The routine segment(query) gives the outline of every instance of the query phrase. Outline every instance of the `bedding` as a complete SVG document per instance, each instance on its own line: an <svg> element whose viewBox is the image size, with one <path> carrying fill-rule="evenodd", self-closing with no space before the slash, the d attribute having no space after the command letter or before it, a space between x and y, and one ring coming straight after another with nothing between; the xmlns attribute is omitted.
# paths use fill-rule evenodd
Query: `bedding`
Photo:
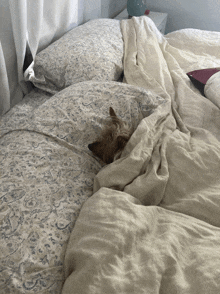
<svg viewBox="0 0 220 294"><path fill-rule="evenodd" d="M0 159L1 173L0 189L1 199L1 242L0 246L1 258L0 285L1 293L61 293L61 288L64 281L63 266L65 251L68 239L83 202L92 195L94 177L103 165L101 161L96 159L87 148L88 143L99 133L102 123L108 113L109 105L113 106L122 117L127 120L130 125L137 126L142 118L151 114L163 100L143 89L116 82L98 82L90 81L75 84L53 96L44 93L40 90L35 90L23 101L4 116L1 120L1 133L0 137L1 153Z"/></svg>
<svg viewBox="0 0 220 294"><path fill-rule="evenodd" d="M70 85L80 82L90 80L111 81L120 79L123 69L122 63L123 55L123 42L120 27L120 21L112 19L96 19L88 22L71 30L59 39L37 54L35 60L27 70L25 74L27 80L31 81L35 86L48 92L54 94Z"/></svg>
<svg viewBox="0 0 220 294"><path fill-rule="evenodd" d="M192 30L175 32L163 37L157 30L154 24L146 16L123 21L121 25L125 45L124 60L124 81L135 86L139 86L164 99L151 115L142 119L125 148L120 159L102 169L94 178L93 196L84 204L71 234L65 257L65 281L62 293L188 293L219 293L220 285L219 273L220 269L219 255L220 225L220 204L219 200L220 192L220 135L219 131L220 117L219 108L193 88L185 73L191 70L195 63L200 67L220 64L219 46L220 38L206 42L208 33L203 34ZM203 41L204 53L193 52L198 38ZM183 42L183 35L187 36L187 50L179 48L179 41Z"/></svg>
<svg viewBox="0 0 220 294"><path fill-rule="evenodd" d="M220 239L220 182L220 110L212 101L204 97L192 84L185 73L198 69L220 67L220 33L188 29L172 32L164 37L148 17L144 16L118 22L101 20L87 23L74 33L75 29L40 53L34 63L33 69L29 68L28 77L37 87L22 101L1 118L0 145L1 244L0 285L1 293L80 293L112 293L193 293L219 293L220 279L219 243ZM129 123L134 131L120 158L109 165L96 158L87 147L99 134L110 107L114 108L118 116ZM100 29L99 40L116 34L116 39L110 39L110 45L101 47L105 59L99 58L100 50L94 63L90 60L81 72L77 68L86 63L90 55L77 61L76 53L71 53L70 71L66 80L62 50L76 40L88 45L83 53L97 52L97 46L86 39L94 36ZM41 56L43 68L41 81L36 81L38 64ZM54 58L54 52L60 55L51 66L45 62ZM116 82L123 72L123 82ZM111 69L108 77L107 68ZM77 72L72 65L76 64Z"/></svg>

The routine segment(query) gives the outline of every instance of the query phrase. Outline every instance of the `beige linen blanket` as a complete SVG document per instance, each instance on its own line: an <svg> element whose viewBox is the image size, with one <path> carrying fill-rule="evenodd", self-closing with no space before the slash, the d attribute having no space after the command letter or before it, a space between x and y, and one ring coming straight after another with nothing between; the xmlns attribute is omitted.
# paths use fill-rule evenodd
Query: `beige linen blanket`
<svg viewBox="0 0 220 294"><path fill-rule="evenodd" d="M164 102L149 116L143 119L133 134L120 159L105 167L96 176L94 184L94 195L84 204L69 241L65 261L66 281L63 288L63 293L85 294L141 293L161 293L174 294L178 293L195 294L219 293L220 285L220 164L220 110L193 87L187 77L186 72L199 68L220 66L220 34L195 30L181 30L163 37L148 17L141 17L123 21L121 25L125 47L124 66L125 82L136 86L143 87L164 98Z"/></svg>

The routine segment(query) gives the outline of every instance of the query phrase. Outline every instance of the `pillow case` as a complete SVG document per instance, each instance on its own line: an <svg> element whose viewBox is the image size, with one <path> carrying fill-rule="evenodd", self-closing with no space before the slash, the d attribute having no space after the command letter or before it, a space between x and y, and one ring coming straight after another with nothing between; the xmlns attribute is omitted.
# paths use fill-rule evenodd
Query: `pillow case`
<svg viewBox="0 0 220 294"><path fill-rule="evenodd" d="M80 82L89 80L108 81L115 81L119 79L123 71L122 61L123 57L123 41L120 26L120 21L112 19L96 19L88 22L71 30L59 39L37 54L36 58L32 64L27 70L25 74L27 80L31 81L35 86L48 92L54 94L63 89L73 84Z"/></svg>
<svg viewBox="0 0 220 294"><path fill-rule="evenodd" d="M220 69L218 68L207 68L209 69L204 69L192 71L187 73L188 76L192 82L195 87L201 92L201 94L207 98L213 103L220 108Z"/></svg>

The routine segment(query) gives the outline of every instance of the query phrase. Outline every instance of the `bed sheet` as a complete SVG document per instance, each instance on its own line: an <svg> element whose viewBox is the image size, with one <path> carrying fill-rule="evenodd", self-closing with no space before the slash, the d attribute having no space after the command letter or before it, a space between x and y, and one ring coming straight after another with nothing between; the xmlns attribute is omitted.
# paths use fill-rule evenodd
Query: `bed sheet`
<svg viewBox="0 0 220 294"><path fill-rule="evenodd" d="M68 240L82 205L93 194L93 181L95 176L103 166L102 162L93 156L87 147L99 133L103 122L108 114L110 105L114 108L117 114L127 121L130 125L137 127L142 118L151 114L163 100L143 89L116 82L109 83L95 82L84 82L69 87L51 97L40 90L35 90L18 105L1 118L0 151L0 164L1 168L0 191L1 244L0 285L1 293L60 293L64 280L63 262Z"/></svg>
<svg viewBox="0 0 220 294"><path fill-rule="evenodd" d="M205 293L219 293L220 285L220 263L218 258L220 234L220 142L220 121L219 108L199 93L187 78L186 73L196 68L220 66L220 33L211 33L194 30L179 31L164 37L148 17L133 18L129 20L122 20L121 27L125 46L124 63L124 82L147 89L164 100L151 115L142 119L125 148L120 159L103 168L94 179L94 194L83 206L71 235L65 258L65 282L62 293L136 293L182 293L186 294ZM181 45L187 41L186 49Z"/></svg>

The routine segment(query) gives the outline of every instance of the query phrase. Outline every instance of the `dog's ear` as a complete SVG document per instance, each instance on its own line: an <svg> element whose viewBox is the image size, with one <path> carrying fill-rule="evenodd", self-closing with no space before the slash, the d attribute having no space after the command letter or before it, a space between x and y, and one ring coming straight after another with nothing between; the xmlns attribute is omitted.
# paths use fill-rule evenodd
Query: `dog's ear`
<svg viewBox="0 0 220 294"><path fill-rule="evenodd" d="M111 106L109 109L109 113L111 117L117 117L117 116L113 108Z"/></svg>

